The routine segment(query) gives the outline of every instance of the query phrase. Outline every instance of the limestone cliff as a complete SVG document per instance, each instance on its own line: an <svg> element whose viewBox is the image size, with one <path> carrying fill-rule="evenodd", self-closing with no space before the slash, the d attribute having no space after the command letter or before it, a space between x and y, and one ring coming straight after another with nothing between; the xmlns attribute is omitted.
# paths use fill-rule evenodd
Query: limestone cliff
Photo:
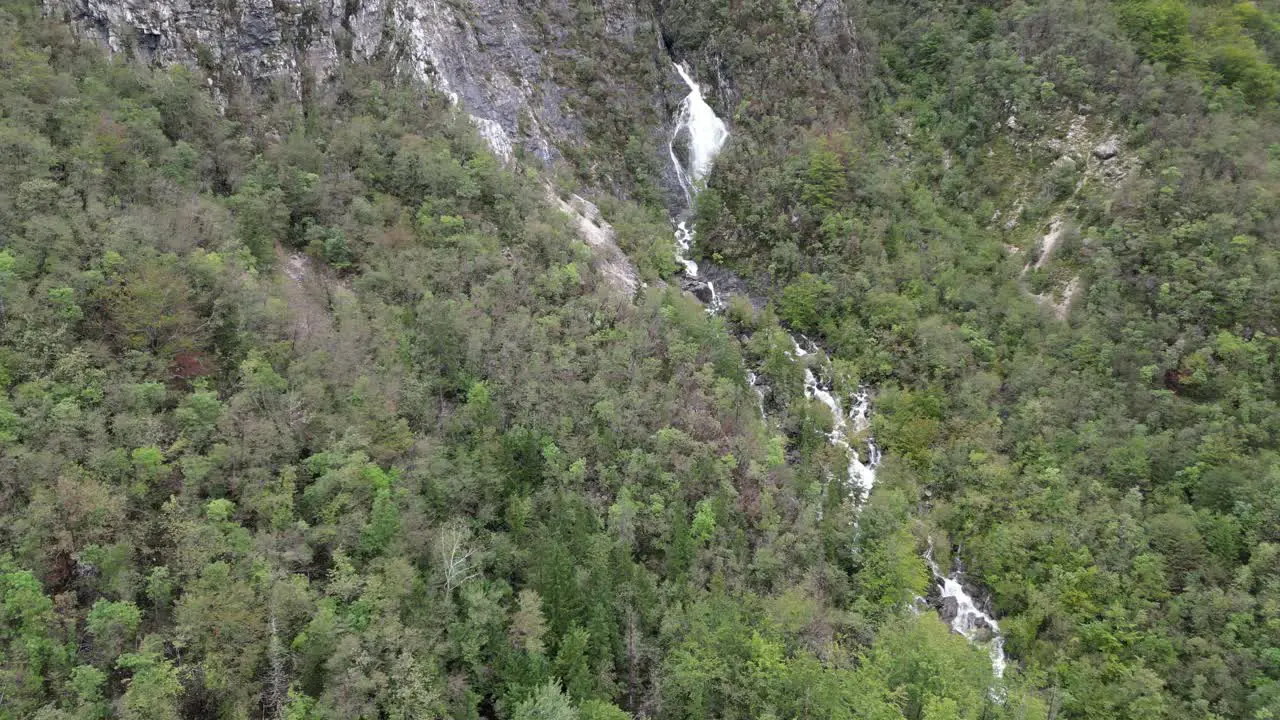
<svg viewBox="0 0 1280 720"><path fill-rule="evenodd" d="M548 163L558 156L556 144L581 132L580 124L566 109L567 87L558 82L546 59L550 51L535 13L514 0L318 0L45 0L46 14L66 19L84 35L101 41L113 51L133 54L156 64L183 62L201 65L214 76L259 84L282 81L300 96L306 83L330 80L342 61L388 60L400 69L417 75L464 107L496 152L507 159L519 148ZM634 25L624 7L612 25L620 41L634 41Z"/></svg>
<svg viewBox="0 0 1280 720"><path fill-rule="evenodd" d="M42 0L46 14L67 22L82 36L157 66L180 63L201 67L215 91L283 88L298 99L325 90L347 63L372 63L416 77L460 106L499 158L569 171L584 195L611 194L666 206L673 217L687 211L687 197L670 160L686 146L683 139L672 142L673 118L688 90L675 69L675 60L686 62L707 89L708 101L729 120L736 107L768 114L786 113L797 96L809 107L829 107L848 92L842 75L851 65L853 27L842 0L802 0L758 9L747 20L769 30L763 44L741 44L746 29L722 21L715 6L691 0L596 0L588 4L559 0ZM585 237L604 267L619 270L626 259L600 232ZM634 270L607 273L627 295L637 285ZM604 219L574 211L579 227L608 227Z"/></svg>
<svg viewBox="0 0 1280 720"><path fill-rule="evenodd" d="M687 61L709 91L708 100L726 117L738 106L776 113L777 100L803 96L810 107L826 107L851 94L847 75L857 66L853 24L842 0L801 0L753 10L747 20L769 30L765 38L749 38L748 29L724 22L716 5L695 0L595 0L589 4L561 0L42 0L46 14L69 23L83 36L156 65L183 63L202 67L217 88L282 86L298 98L323 89L345 62L375 62L416 76L461 105L497 154L509 161L522 152L548 166L562 159L587 188L627 196L666 197L670 206L684 200L668 160L667 145L671 119L686 91L673 69L673 60Z"/></svg>

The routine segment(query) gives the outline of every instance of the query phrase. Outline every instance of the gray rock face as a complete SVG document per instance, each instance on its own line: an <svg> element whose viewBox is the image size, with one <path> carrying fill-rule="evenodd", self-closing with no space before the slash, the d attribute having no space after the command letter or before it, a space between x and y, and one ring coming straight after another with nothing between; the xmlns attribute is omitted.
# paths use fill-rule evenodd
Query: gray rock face
<svg viewBox="0 0 1280 720"><path fill-rule="evenodd" d="M950 626L960 613L960 601L954 597L938 597L933 601L941 620ZM977 638L979 642L984 642L989 639L992 633L992 626L984 618L978 616L972 618L973 626L978 633Z"/></svg>
<svg viewBox="0 0 1280 720"><path fill-rule="evenodd" d="M676 214L684 201L667 152L672 117L687 90L674 71L665 23L681 23L691 12L674 13L670 4L622 0L594 0L590 5L559 0L42 0L46 15L68 22L79 34L156 65L179 63L200 66L212 77L214 91L245 86L284 86L298 97L336 77L344 62L374 61L420 79L461 106L497 155L509 161L524 152L550 166L567 157L588 188L625 196L632 192L632 160L622 160L628 139L638 138ZM795 62L844 68L856 54L848 45L854 28L841 0L796 0L794 9L808 26L784 42L809 48L793 53ZM715 41L706 48L680 50L718 109L736 107L744 87L757 93L773 69L766 59L730 68L717 54ZM729 28L720 28L720 44L734 41ZM829 89L815 84L815 102Z"/></svg>
<svg viewBox="0 0 1280 720"><path fill-rule="evenodd" d="M687 288L698 300L704 304L710 304L713 300L715 296L710 285L707 282L695 281L686 281Z"/></svg>
<svg viewBox="0 0 1280 720"><path fill-rule="evenodd" d="M1104 161L1116 157L1119 153L1118 139L1115 137L1111 137L1093 148L1092 153L1096 158Z"/></svg>
<svg viewBox="0 0 1280 720"><path fill-rule="evenodd" d="M46 14L67 20L84 35L95 38L115 52L130 52L155 64L192 63L251 82L283 81L300 96L305 75L322 81L333 77L341 60L393 59L402 71L411 72L464 107L497 154L508 159L521 147L547 163L557 158L556 142L580 134L578 123L564 112L566 90L553 80L546 61L546 48L530 39L536 33L534 14L516 0L474 0L452 3L436 0L242 0L216 4L207 0L43 0Z"/></svg>
<svg viewBox="0 0 1280 720"><path fill-rule="evenodd" d="M599 275L621 296L630 299L635 293L639 284L637 271L625 253L617 246L615 233L611 225L603 219L598 208L592 203L574 194L567 200L561 199L549 185L546 189L551 202L574 221L579 236L592 252L593 266Z"/></svg>
<svg viewBox="0 0 1280 720"><path fill-rule="evenodd" d="M737 40L731 27L720 28L704 47L674 46L671 40L696 6L626 0L594 0L589 4L558 0L41 0L47 16L69 23L78 34L153 65L184 64L203 68L215 94L283 87L298 99L325 89L347 63L369 62L416 78L452 100L466 114L497 156L509 163L521 157L570 171L588 196L597 192L626 198L648 189L659 189L673 218L687 210L687 200L668 151L675 113L689 90L674 70L677 58L689 67L712 104L724 115L746 94L766 95L778 66L768 57L725 62L721 54ZM853 26L842 0L795 0L797 31L778 42L793 48L786 67L818 67L852 88ZM625 268L611 251L601 260L622 292L636 283L633 269ZM805 90L820 105L832 83L823 81ZM678 154L685 151L685 136L673 144Z"/></svg>
<svg viewBox="0 0 1280 720"><path fill-rule="evenodd" d="M953 597L941 598L941 604L939 610L939 616L945 623L950 624L958 614L959 610L959 604L957 599Z"/></svg>
<svg viewBox="0 0 1280 720"><path fill-rule="evenodd" d="M797 7L812 19L814 32L821 38L828 39L843 31L851 34L853 30L852 24L848 16L844 11L839 0L797 0Z"/></svg>

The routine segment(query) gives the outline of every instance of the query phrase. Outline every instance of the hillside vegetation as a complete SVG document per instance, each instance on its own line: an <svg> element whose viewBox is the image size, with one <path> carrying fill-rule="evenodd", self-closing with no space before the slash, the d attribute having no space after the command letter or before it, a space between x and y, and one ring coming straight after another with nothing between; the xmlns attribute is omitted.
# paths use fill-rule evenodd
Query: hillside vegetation
<svg viewBox="0 0 1280 720"><path fill-rule="evenodd" d="M701 251L764 281L787 324L820 339L855 379L881 387L873 428L909 500L921 506L921 529L962 548L968 571L989 587L1012 654L1060 717L1273 717L1277 712L1277 546L1280 512L1280 384L1277 120L1269 39L1276 16L1250 4L1052 2L1002 5L868 2L866 19L878 40L877 64L860 118L797 135L777 162L744 141L730 145L698 206Z"/></svg>
<svg viewBox="0 0 1280 720"><path fill-rule="evenodd" d="M622 105L604 103L585 125L603 159L565 153L577 177L624 198L599 198L648 287L626 299L592 269L592 254L529 167L501 165L448 100L377 64L346 66L336 83L299 104L286 93L217 94L190 68L145 68L80 42L27 1L5 0L0 14L0 718L488 718L544 720L867 718L873 720L1280 718L1280 295L1277 16L1263 4L1066 0L1000 5L877 0L848 5L856 27L827 29L856 65L799 42L771 53L768 38L812 33L816 20L787 3L660 2L663 34L673 53L714 64L731 86L711 99L734 133L697 204L698 253L739 272L768 302L759 310L740 298L718 316L679 290L656 170ZM809 398L785 328L814 337L832 358L837 389L876 388L872 431L886 452L875 491L861 507L831 478L845 460L826 438L833 418ZM989 594L1011 661L998 679L987 656L914 601L929 592L926 547ZM630 66L617 58L580 72L595 83ZM766 420L745 374L751 367L768 382Z"/></svg>

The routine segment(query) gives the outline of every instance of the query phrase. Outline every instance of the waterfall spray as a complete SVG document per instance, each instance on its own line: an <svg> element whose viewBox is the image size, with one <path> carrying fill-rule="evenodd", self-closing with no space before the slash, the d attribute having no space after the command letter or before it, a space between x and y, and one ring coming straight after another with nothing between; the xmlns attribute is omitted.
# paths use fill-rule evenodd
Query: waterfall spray
<svg viewBox="0 0 1280 720"><path fill-rule="evenodd" d="M694 199L702 187L716 157L729 137L727 126L706 102L698 85L683 65L675 64L675 69L690 90L680 105L668 146L670 157L686 201L685 218L692 213ZM676 257L688 278L698 278L698 265L688 257L696 234L686 218L677 221L675 236L677 246ZM687 166L681 163L675 149L677 140L683 132L687 133ZM713 311L721 305L713 284L707 283L711 296L709 307Z"/></svg>

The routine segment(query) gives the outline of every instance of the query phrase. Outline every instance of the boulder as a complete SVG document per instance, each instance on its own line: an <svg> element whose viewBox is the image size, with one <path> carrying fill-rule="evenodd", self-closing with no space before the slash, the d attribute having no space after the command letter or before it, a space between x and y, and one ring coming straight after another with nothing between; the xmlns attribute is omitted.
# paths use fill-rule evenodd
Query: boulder
<svg viewBox="0 0 1280 720"><path fill-rule="evenodd" d="M705 304L710 304L714 298L714 294L711 287L708 283L698 282L690 285L689 291L699 300Z"/></svg>
<svg viewBox="0 0 1280 720"><path fill-rule="evenodd" d="M1100 160L1104 161L1113 158L1118 155L1119 151L1118 142L1117 138L1112 137L1095 146L1092 151L1093 155Z"/></svg>
<svg viewBox="0 0 1280 720"><path fill-rule="evenodd" d="M943 597L941 601L941 605L939 609L939 616L943 621L949 625L955 619L959 612L959 603L956 597Z"/></svg>

